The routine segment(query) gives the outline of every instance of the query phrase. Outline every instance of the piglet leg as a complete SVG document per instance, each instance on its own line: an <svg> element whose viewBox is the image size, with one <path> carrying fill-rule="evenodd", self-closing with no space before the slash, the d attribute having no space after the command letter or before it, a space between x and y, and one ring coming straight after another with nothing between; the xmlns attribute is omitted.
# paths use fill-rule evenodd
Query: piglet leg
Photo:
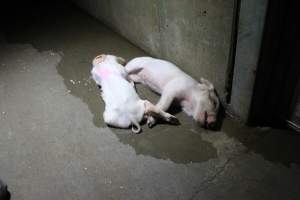
<svg viewBox="0 0 300 200"><path fill-rule="evenodd" d="M179 120L174 116L166 112L161 109L157 108L158 107L154 105L150 102L146 100L144 101L145 109L145 114L147 117L147 124L150 128L154 126L156 122L154 117L162 118L164 120L171 124L179 125Z"/></svg>
<svg viewBox="0 0 300 200"><path fill-rule="evenodd" d="M173 86L177 84L168 83L163 90L160 98L157 104L156 105L157 108L163 110L163 111L167 111L176 97L177 97L180 92L181 91L177 88L173 88L175 87Z"/></svg>

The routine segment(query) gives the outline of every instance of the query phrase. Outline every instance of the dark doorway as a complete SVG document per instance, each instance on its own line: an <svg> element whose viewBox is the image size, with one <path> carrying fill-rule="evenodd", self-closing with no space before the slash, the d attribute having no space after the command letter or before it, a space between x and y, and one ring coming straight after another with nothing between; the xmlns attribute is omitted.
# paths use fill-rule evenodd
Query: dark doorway
<svg viewBox="0 0 300 200"><path fill-rule="evenodd" d="M300 14L297 8L295 1L290 0L284 1L277 0L269 2L264 35L262 44L260 61L258 66L253 99L249 119L249 123L253 125L263 125L281 128L288 126L286 125L292 126L297 129L300 125L299 117L300 115L299 106L300 108L299 95L300 57L299 28Z"/></svg>

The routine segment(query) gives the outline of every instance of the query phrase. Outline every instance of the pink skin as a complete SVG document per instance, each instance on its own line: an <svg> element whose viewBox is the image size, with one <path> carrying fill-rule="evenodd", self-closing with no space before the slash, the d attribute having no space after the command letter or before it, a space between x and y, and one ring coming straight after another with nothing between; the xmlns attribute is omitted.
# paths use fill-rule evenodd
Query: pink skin
<svg viewBox="0 0 300 200"><path fill-rule="evenodd" d="M209 124L215 122L216 120L216 118L214 114L207 114L206 122ZM203 112L201 112L198 117L198 121L202 124L204 124L205 120L205 113Z"/></svg>
<svg viewBox="0 0 300 200"><path fill-rule="evenodd" d="M216 120L215 116L208 116L207 119L207 123L210 124L216 121Z"/></svg>
<svg viewBox="0 0 300 200"><path fill-rule="evenodd" d="M103 79L107 79L113 72L111 70L98 68L97 70L96 68L96 73Z"/></svg>
<svg viewBox="0 0 300 200"><path fill-rule="evenodd" d="M162 60L149 57L138 57L140 58L135 58L126 64L125 68L131 79L135 82L141 83L148 86L154 91L162 95L157 103L157 107L163 110L167 110L175 99L178 100L182 107L183 111L203 125L213 125L215 121L219 106L219 100L215 93L213 84L204 78L200 78L200 82L194 79L172 63Z"/></svg>
<svg viewBox="0 0 300 200"><path fill-rule="evenodd" d="M132 125L132 131L136 133L140 132L141 128L139 124L143 118L143 117L147 118L153 115L158 116L166 121L170 123L178 124L178 120L170 114L165 112L146 100L141 100L130 81L125 70L121 64L125 61L121 58L110 55L98 55L93 61L93 68L91 72L93 78L97 84L102 90L102 97L105 103L105 110L103 114L104 122L110 125L115 126L121 128L126 128Z"/></svg>

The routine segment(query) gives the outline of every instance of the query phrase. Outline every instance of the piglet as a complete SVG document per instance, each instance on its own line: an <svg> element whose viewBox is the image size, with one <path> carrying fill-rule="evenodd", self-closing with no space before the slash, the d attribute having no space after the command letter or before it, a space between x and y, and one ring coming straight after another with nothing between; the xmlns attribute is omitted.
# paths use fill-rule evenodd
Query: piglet
<svg viewBox="0 0 300 200"><path fill-rule="evenodd" d="M102 91L102 97L105 103L105 110L103 114L104 122L109 125L121 128L127 128L131 126L134 133L139 133L141 130L140 123L145 117L148 123L152 122L148 120L148 118L152 120L155 117L159 117L168 122L174 124L178 124L178 120L172 115L163 111L162 109L159 109L149 101L140 99L134 87L134 83L132 81L130 82L128 75L123 65L126 61L122 58L111 55L103 55L103 54L94 58L93 63L93 67L91 72L93 78Z"/></svg>
<svg viewBox="0 0 300 200"><path fill-rule="evenodd" d="M216 122L216 117L219 107L219 100L215 92L213 84L202 77L199 82L188 75L173 64L167 61L148 57L139 57L133 59L126 64L125 69L132 81L147 85L150 89L162 95L156 106L159 109L166 111L174 100L177 100L181 106L184 112L193 117L198 122L206 128L213 128ZM152 121L151 126L155 123L155 119L151 119Z"/></svg>

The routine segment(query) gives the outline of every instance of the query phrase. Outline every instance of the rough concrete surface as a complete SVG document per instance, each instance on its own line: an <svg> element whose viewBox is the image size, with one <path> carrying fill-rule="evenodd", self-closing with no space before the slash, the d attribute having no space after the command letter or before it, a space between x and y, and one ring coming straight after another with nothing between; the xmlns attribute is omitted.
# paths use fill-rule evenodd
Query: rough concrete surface
<svg viewBox="0 0 300 200"><path fill-rule="evenodd" d="M225 119L221 130L216 132L207 131L200 128L189 118L181 112L175 114L181 121L181 126L173 126L162 124L150 129L143 125L143 134L135 135L128 130L109 128L103 123L102 114L104 106L97 88L90 78L91 59L99 53L112 53L129 59L145 53L108 29L92 18L71 7L60 6L59 9L34 18L13 23L0 37L0 178L7 183L13 200L93 199L150 199L264 199L300 199L299 136L287 131L274 130L269 128L247 128L229 118ZM155 102L158 97L145 88L139 86L138 91L142 97L146 97Z"/></svg>
<svg viewBox="0 0 300 200"><path fill-rule="evenodd" d="M226 95L225 84L227 73L230 47L234 0L229 0L225 1L221 0L174 0L170 1L162 0L146 0L148 1L132 0L128 1L124 0L71 0L90 14L96 17L125 37L129 40L154 56L172 61L185 71L197 78L204 77L212 81L215 85L223 101Z"/></svg>

